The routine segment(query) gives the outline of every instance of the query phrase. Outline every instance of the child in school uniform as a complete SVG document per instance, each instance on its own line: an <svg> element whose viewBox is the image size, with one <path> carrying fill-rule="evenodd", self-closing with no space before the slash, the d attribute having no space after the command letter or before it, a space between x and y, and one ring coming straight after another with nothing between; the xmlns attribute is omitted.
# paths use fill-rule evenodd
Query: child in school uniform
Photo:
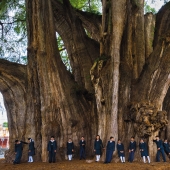
<svg viewBox="0 0 170 170"><path fill-rule="evenodd" d="M142 159L143 157L143 162L146 163L146 156L148 160L148 163L150 163L150 158L148 154L147 144L145 143L143 139L140 139L139 147L141 154Z"/></svg>
<svg viewBox="0 0 170 170"><path fill-rule="evenodd" d="M73 143L71 138L70 137L67 143L67 150L68 160L71 161L72 160L72 156L74 151L74 143Z"/></svg>
<svg viewBox="0 0 170 170"><path fill-rule="evenodd" d="M134 159L134 154L136 150L136 140L135 142L134 137L131 137L131 140L129 144L129 157L128 161L132 163Z"/></svg>
<svg viewBox="0 0 170 170"><path fill-rule="evenodd" d="M106 149L106 159L104 163L110 163L112 158L113 153L115 150L115 144L114 137L111 136L110 139L110 141L108 141Z"/></svg>
<svg viewBox="0 0 170 170"><path fill-rule="evenodd" d="M57 143L55 139L54 141L54 136L51 136L51 140L49 141L47 146L47 150L49 153L49 163L53 163L51 162L55 163L56 159L56 157Z"/></svg>
<svg viewBox="0 0 170 170"><path fill-rule="evenodd" d="M83 136L82 135L80 142L79 140L80 150L80 161L82 158L85 159L85 148L86 142Z"/></svg>
<svg viewBox="0 0 170 170"><path fill-rule="evenodd" d="M23 144L29 144L27 142L19 141L20 140L15 140L15 159L13 163L14 164L19 164L21 160L23 148Z"/></svg>
<svg viewBox="0 0 170 170"><path fill-rule="evenodd" d="M156 161L159 162L160 162L160 154L161 152L164 162L166 162L166 160L164 150L163 144L162 140L159 139L159 136L156 136L154 140L152 141L156 143L157 147Z"/></svg>
<svg viewBox="0 0 170 170"><path fill-rule="evenodd" d="M163 144L164 150L168 157L169 159L170 157L170 146L167 139L165 139Z"/></svg>
<svg viewBox="0 0 170 170"><path fill-rule="evenodd" d="M96 157L96 162L99 162L101 154L102 154L102 148L104 148L103 145L102 140L101 140L99 135L97 135L94 143L94 150Z"/></svg>
<svg viewBox="0 0 170 170"><path fill-rule="evenodd" d="M122 163L125 163L125 158L124 145L122 144L120 139L118 139L117 147L118 155Z"/></svg>
<svg viewBox="0 0 170 170"><path fill-rule="evenodd" d="M33 139L29 138L28 139L29 146L28 153L28 157L29 155L28 159L29 157L28 162L32 163L33 161L33 157L35 154L35 150L34 143Z"/></svg>

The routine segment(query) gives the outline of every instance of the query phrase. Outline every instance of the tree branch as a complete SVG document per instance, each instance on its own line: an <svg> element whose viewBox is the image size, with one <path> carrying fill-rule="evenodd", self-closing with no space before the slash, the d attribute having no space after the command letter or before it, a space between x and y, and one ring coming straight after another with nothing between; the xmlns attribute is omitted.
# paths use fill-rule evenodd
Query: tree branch
<svg viewBox="0 0 170 170"><path fill-rule="evenodd" d="M16 22L26 22L26 20L19 19L15 19L17 20L14 20L11 22L4 23L0 21L0 25L7 24L12 24Z"/></svg>
<svg viewBox="0 0 170 170"><path fill-rule="evenodd" d="M156 16L156 22L155 27L156 29L155 28L154 40L153 45L155 48L160 39L166 36L166 34L169 34L170 36L170 2L169 2L163 6L160 10Z"/></svg>
<svg viewBox="0 0 170 170"><path fill-rule="evenodd" d="M144 66L140 76L137 82L134 87L138 89L138 96L140 96L140 100L148 100L156 103L160 105L162 104L164 96L163 94L166 90L167 92L168 85L167 87L168 80L167 82L170 72L170 56L169 58L170 52L170 11L169 7L170 3L167 3L159 12L156 17L156 29L154 37L154 47L153 51L149 57L148 58ZM135 98L136 93L133 97Z"/></svg>
<svg viewBox="0 0 170 170"><path fill-rule="evenodd" d="M154 102L158 105L158 104L162 104L164 96L163 93L168 90L164 87L168 88L167 83L169 82L167 81L170 74L170 56L169 58L170 52L170 48L169 43L168 43L164 40L160 40L160 41L156 46L154 49L154 50L146 62L143 69L142 73L139 78L137 83L136 83L134 88L138 89L138 92L137 90L138 95L136 95L136 94L132 96L135 98L140 95L140 100L146 100Z"/></svg>
<svg viewBox="0 0 170 170"><path fill-rule="evenodd" d="M68 7L72 9L68 10L66 5L64 11L61 3L59 3L55 9L54 12L56 30L60 35L66 47L69 57L75 79L78 83L80 85L85 85L87 89L91 87L91 83L89 77L90 73L89 73L93 63L98 56L99 58L99 44L95 41L87 36L85 31L82 25L82 23L78 16L76 16L76 13L72 7ZM68 14L67 11L71 12L73 14Z"/></svg>
<svg viewBox="0 0 170 170"><path fill-rule="evenodd" d="M76 9L72 7L76 13L76 14L82 22L83 27L88 31L93 39L99 42L100 40L100 35L101 19L101 15L96 14L88 12L82 11L78 9ZM59 1L52 0L53 7L54 13L56 10L60 12L64 15L65 11L64 13L63 3L62 5Z"/></svg>
<svg viewBox="0 0 170 170"><path fill-rule="evenodd" d="M101 17L102 19L101 15L93 14L95 13L85 12L80 10L76 10L76 12L77 16L81 19L83 26L90 34L93 39L99 42L100 40L100 33L101 21Z"/></svg>
<svg viewBox="0 0 170 170"><path fill-rule="evenodd" d="M19 64L7 61L8 60L0 59L0 77L9 77L7 78L11 77L15 79L17 81L19 81L23 83L24 84L25 84L26 76L26 66L24 65Z"/></svg>

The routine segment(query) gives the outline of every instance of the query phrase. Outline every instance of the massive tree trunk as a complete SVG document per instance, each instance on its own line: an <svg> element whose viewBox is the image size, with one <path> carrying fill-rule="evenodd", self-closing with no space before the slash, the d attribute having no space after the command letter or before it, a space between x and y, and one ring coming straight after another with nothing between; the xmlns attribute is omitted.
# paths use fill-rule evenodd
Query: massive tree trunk
<svg viewBox="0 0 170 170"><path fill-rule="evenodd" d="M130 1L131 0L114 1L102 0L102 17L96 14L92 14L74 9L68 0L59 1L35 0L26 0L28 39L28 64L24 66L2 60L0 60L0 82L1 84L0 89L4 97L9 121L10 143L10 150L6 156L8 162L13 149L13 140L18 139L26 140L29 136L35 140L36 148L36 160L47 161L48 154L46 147L48 141L51 135L55 136L59 146L57 154L60 160L65 158L65 150L67 138L71 137L75 144L75 155L78 154L78 143L79 139L83 134L87 142L87 156L93 156L93 142L96 134L100 134L105 146L109 136L114 136L116 141L121 137L127 152L128 141L131 136L135 136L138 143L140 137L144 137L148 140L150 154L153 160L155 155L152 138L167 127L169 129L166 112L162 110L163 102L169 86L170 62L169 32L170 28L170 11L167 5L163 7L156 17L152 14L143 15L144 0ZM60 34L67 50L72 68L72 73L68 72L61 59L57 45L56 36L56 31ZM168 94L164 103L164 109L169 112ZM169 133L164 133L161 137L169 137ZM91 33L90 38L85 32ZM26 154L23 158L26 160Z"/></svg>
<svg viewBox="0 0 170 170"><path fill-rule="evenodd" d="M35 86L35 89L30 91L30 96L36 101L32 104L37 110L37 116L41 118L36 122L38 128L40 126L41 131L37 132L41 134L42 152L41 156L43 161L47 161L47 151L46 146L50 135L55 135L61 150L61 157L65 148L66 142L71 136L77 147L79 139L82 135L87 135L87 144L92 146L92 139L96 133L97 127L96 115L95 110L94 102L86 100L83 94L83 90L79 89L79 85L74 80L72 76L66 69L60 58L59 53L57 46L55 32L54 22L52 10L50 1L39 1L27 2L28 14L28 29L35 33L33 34L29 34L28 39L29 44L28 48L28 55L29 59L28 64L28 75L33 82L29 81L28 85L28 89L32 89L32 83L40 82ZM84 79L84 85L87 89L91 87L87 83L87 87ZM88 71L84 70L84 77L87 72ZM40 105L37 108L33 105ZM35 112L35 111L31 113L35 116ZM30 70L35 71L31 74ZM45 6L46 10L42 10ZM81 46L77 47L81 50ZM28 132L29 135L33 135ZM85 66L83 66L87 69L85 64ZM83 54L83 51L80 52Z"/></svg>
<svg viewBox="0 0 170 170"><path fill-rule="evenodd" d="M10 145L10 149L7 154L7 161L11 161L14 155L14 142L18 137L22 140L24 140L26 125L25 126L26 118L26 112L27 108L26 101L26 76L27 78L26 70L26 66L25 66L18 64L9 62L1 59L0 62L0 91L2 92L4 99L4 103L6 108L8 120L9 132L10 134L9 139Z"/></svg>

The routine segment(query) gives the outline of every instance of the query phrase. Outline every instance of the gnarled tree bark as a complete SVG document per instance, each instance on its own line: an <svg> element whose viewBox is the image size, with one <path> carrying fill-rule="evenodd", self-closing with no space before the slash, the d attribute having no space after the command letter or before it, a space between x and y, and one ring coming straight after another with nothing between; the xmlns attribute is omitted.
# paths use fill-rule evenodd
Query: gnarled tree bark
<svg viewBox="0 0 170 170"><path fill-rule="evenodd" d="M13 142L16 138L26 140L28 136L34 138L36 145L36 160L47 161L48 154L46 148L47 142L51 135L56 136L59 148L58 151L58 159L65 159L65 153L66 141L70 137L74 140L76 153L78 153L78 143L79 139L83 134L87 142L87 156L93 156L93 141L96 134L99 134L105 145L109 136L113 135L116 141L121 138L127 149L129 137L135 136L137 142L140 137L145 137L149 143L149 149L152 160L155 155L153 142L152 141L153 137L167 127L169 130L169 125L167 121L167 113L162 111L162 107L169 112L168 98L169 90L170 60L169 56L170 52L170 32L170 11L168 7L169 3L163 7L156 16L156 22L153 14L147 14L144 16L143 12L144 0L130 1L123 0L121 1L102 0L103 7L102 16L90 15L84 12L79 11L73 8L68 0L59 1L33 0L26 0L28 39L28 64L24 66L0 60L0 89L4 97L8 115L10 136L10 151L6 156L7 162L13 149ZM67 50L72 68L72 73L68 72L61 59L57 45L56 38L56 31L60 34ZM91 33L91 37L88 37L84 29ZM169 134L164 133L163 137L169 137ZM154 25L156 29L153 36L153 31ZM22 159L27 159L25 155Z"/></svg>

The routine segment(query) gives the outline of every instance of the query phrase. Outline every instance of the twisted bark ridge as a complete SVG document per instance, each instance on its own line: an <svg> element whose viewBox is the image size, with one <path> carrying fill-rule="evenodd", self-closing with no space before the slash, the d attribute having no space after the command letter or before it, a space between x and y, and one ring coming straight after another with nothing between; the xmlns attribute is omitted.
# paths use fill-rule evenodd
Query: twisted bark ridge
<svg viewBox="0 0 170 170"><path fill-rule="evenodd" d="M160 134L163 138L170 137L168 130L170 128L169 121L169 110L170 60L170 8L168 3L160 10L155 17L152 13L143 15L144 0L138 0L134 1L128 0L117 1L107 0L102 0L102 16L81 11L74 9L68 0L58 1L60 0L26 0L28 39L28 64L25 66L0 59L0 90L3 94L7 111L9 123L10 141L10 149L6 155L6 161L9 162L12 156L15 138L25 140L30 136L35 140L36 148L36 160L47 161L48 155L46 148L47 142L52 134L56 137L58 144L57 158L60 160L66 157L65 149L67 139L71 136L75 145L75 155L78 155L79 147L79 138L84 135L87 142L87 156L93 156L93 141L96 135L100 135L105 146L109 136L113 135L116 141L121 138L127 149L128 141L131 136L134 136L138 142L139 137L144 137L148 140L150 154L153 160L155 153L154 146L152 140L155 134ZM55 32L58 32L62 38L68 53L72 69L72 73L68 72L61 59L57 45ZM23 161L27 159L27 148L23 157Z"/></svg>

